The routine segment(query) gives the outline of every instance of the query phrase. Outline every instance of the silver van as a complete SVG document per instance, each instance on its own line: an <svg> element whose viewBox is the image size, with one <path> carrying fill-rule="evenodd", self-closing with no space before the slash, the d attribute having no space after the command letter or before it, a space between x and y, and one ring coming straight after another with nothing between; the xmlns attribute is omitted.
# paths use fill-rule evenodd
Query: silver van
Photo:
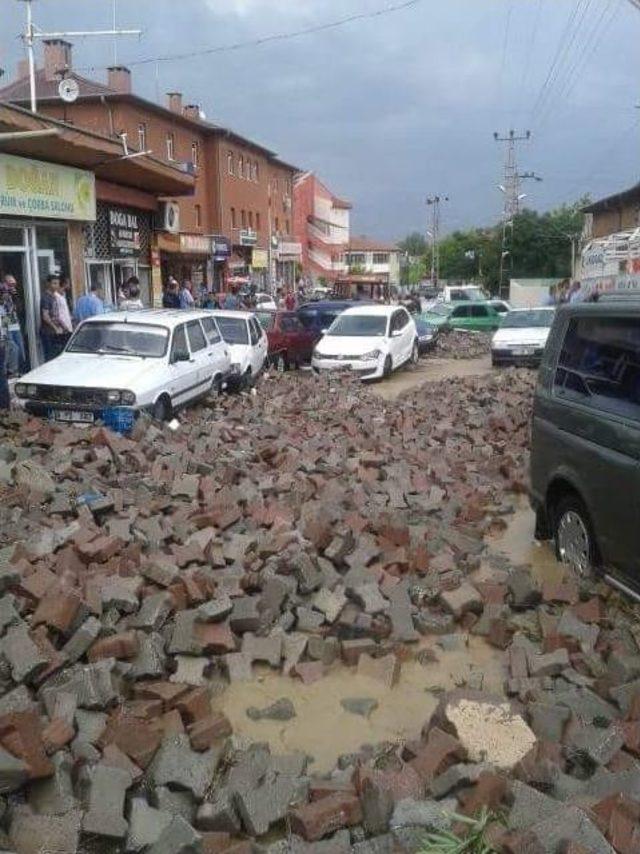
<svg viewBox="0 0 640 854"><path fill-rule="evenodd" d="M541 539L554 539L558 558L582 576L601 570L611 583L634 595L634 586L640 593L640 299L602 298L598 303L570 305L558 310L543 357L534 401L531 460L531 500L537 516L537 536Z"/></svg>

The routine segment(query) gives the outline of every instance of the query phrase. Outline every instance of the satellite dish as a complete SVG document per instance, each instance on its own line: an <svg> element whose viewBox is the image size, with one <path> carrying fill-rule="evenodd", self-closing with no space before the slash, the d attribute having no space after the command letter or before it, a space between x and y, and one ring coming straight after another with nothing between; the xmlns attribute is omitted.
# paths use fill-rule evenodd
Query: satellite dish
<svg viewBox="0 0 640 854"><path fill-rule="evenodd" d="M60 83L58 89L60 97L64 102L69 103L75 102L79 95L79 86L75 79L71 78L65 78Z"/></svg>

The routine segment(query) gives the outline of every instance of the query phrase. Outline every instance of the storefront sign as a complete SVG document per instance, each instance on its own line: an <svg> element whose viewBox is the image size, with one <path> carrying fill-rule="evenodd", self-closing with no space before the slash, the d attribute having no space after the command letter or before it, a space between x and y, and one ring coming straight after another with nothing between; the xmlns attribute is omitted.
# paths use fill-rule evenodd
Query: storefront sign
<svg viewBox="0 0 640 854"><path fill-rule="evenodd" d="M231 242L226 237L220 236L214 236L212 239L212 248L213 256L215 261L225 261L231 254Z"/></svg>
<svg viewBox="0 0 640 854"><path fill-rule="evenodd" d="M279 258L288 257L301 258L302 252L302 244L294 242L283 242L279 244L278 251Z"/></svg>
<svg viewBox="0 0 640 854"><path fill-rule="evenodd" d="M186 234L180 234L180 250L184 253L190 253L204 255L209 255L211 250L211 240L210 238L198 235Z"/></svg>
<svg viewBox="0 0 640 854"><path fill-rule="evenodd" d="M257 241L257 232L249 229L244 229L240 231L240 245L247 246L254 246Z"/></svg>
<svg viewBox="0 0 640 854"><path fill-rule="evenodd" d="M109 216L109 228L111 253L113 257L136 257L140 255L141 249L141 240L138 214L121 208L110 207L108 212Z"/></svg>
<svg viewBox="0 0 640 854"><path fill-rule="evenodd" d="M0 153L0 214L84 221L96 221L95 177L91 172Z"/></svg>
<svg viewBox="0 0 640 854"><path fill-rule="evenodd" d="M254 249L252 255L252 265L253 269L267 269L269 261L268 256L268 251L259 249Z"/></svg>

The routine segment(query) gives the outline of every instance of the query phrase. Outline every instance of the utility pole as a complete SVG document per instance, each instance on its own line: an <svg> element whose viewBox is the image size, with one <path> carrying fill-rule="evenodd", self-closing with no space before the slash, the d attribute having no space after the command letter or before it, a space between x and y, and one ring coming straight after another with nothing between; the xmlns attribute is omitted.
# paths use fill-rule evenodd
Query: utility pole
<svg viewBox="0 0 640 854"><path fill-rule="evenodd" d="M436 195L427 198L426 202L427 206L431 208L432 216L431 228L430 232L432 241L431 272L431 284L437 286L440 276L440 262L439 241L440 219L440 207L441 203L449 201L449 196L444 196Z"/></svg>
<svg viewBox="0 0 640 854"><path fill-rule="evenodd" d="M29 67L31 112L37 112L37 101L35 71L35 52L34 47L36 39L44 40L58 38L100 36L109 36L113 37L131 35L141 35L141 30L116 29L115 24L112 30L92 31L43 32L36 27L33 21L32 0L18 0L26 4L26 19L25 30L22 36L27 51Z"/></svg>
<svg viewBox="0 0 640 854"><path fill-rule="evenodd" d="M520 192L523 180L543 180L533 172L518 172L516 153L517 143L527 141L531 138L531 132L528 130L522 134L516 134L515 130L511 130L505 135L501 135L497 132L493 133L496 142L505 144L506 151L504 166L503 183L498 186L504 195L504 202L502 218L502 243L499 282L500 296L504 298L508 297L508 286L504 279L512 269L511 240L513 234L514 220L520 209L520 203L526 196Z"/></svg>

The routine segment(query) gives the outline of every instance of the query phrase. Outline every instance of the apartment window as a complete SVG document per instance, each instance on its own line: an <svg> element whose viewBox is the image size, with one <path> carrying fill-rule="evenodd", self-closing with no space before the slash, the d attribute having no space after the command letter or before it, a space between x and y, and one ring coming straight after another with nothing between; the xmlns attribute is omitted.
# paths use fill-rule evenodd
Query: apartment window
<svg viewBox="0 0 640 854"><path fill-rule="evenodd" d="M252 165L251 161L247 159L246 162L246 179L250 181L252 180Z"/></svg>
<svg viewBox="0 0 640 854"><path fill-rule="evenodd" d="M250 229L253 229L253 212L249 210L248 215L248 224Z"/></svg>
<svg viewBox="0 0 640 854"><path fill-rule="evenodd" d="M195 167L198 167L199 163L199 143L196 141L194 141L191 146L191 160Z"/></svg>
<svg viewBox="0 0 640 854"><path fill-rule="evenodd" d="M389 263L389 253L373 253L373 264L378 265L385 265Z"/></svg>
<svg viewBox="0 0 640 854"><path fill-rule="evenodd" d="M166 141L167 155L167 159L171 161L175 160L175 138L173 132L167 135Z"/></svg>
<svg viewBox="0 0 640 854"><path fill-rule="evenodd" d="M275 219L275 229L276 233L279 233L280 229L279 219L277 216Z"/></svg>
<svg viewBox="0 0 640 854"><path fill-rule="evenodd" d="M146 124L140 123L138 126L138 146L140 151L146 151Z"/></svg>
<svg viewBox="0 0 640 854"><path fill-rule="evenodd" d="M256 231L260 232L261 228L261 217L259 212L256 212Z"/></svg>
<svg viewBox="0 0 640 854"><path fill-rule="evenodd" d="M291 234L290 225L290 221L288 220L286 220L286 234L289 235Z"/></svg>
<svg viewBox="0 0 640 854"><path fill-rule="evenodd" d="M233 206L230 210L231 216L231 225L234 230L237 226L236 215L236 211L234 207Z"/></svg>
<svg viewBox="0 0 640 854"><path fill-rule="evenodd" d="M351 266L364 266L366 261L365 254L363 253L350 253L346 255L347 263Z"/></svg>
<svg viewBox="0 0 640 854"><path fill-rule="evenodd" d="M241 212L241 221L242 229L246 229L247 225L246 211L243 209Z"/></svg>
<svg viewBox="0 0 640 854"><path fill-rule="evenodd" d="M238 164L238 177L243 178L244 178L244 159L243 157L239 157Z"/></svg>
<svg viewBox="0 0 640 854"><path fill-rule="evenodd" d="M234 175L234 156L232 151L229 151L227 155L227 159L228 175Z"/></svg>
<svg viewBox="0 0 640 854"><path fill-rule="evenodd" d="M259 169L258 164L256 161L253 165L253 178L254 182L258 183L259 177L258 178L259 173Z"/></svg>
<svg viewBox="0 0 640 854"><path fill-rule="evenodd" d="M195 206L195 228L202 228L201 206L197 204Z"/></svg>

